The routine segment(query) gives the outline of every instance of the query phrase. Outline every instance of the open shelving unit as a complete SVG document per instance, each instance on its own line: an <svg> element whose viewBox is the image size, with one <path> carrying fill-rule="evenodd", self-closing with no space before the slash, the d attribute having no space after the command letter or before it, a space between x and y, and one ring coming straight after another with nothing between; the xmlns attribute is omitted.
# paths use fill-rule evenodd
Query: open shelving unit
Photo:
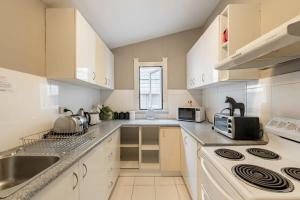
<svg viewBox="0 0 300 200"><path fill-rule="evenodd" d="M126 127L121 127L121 142L120 146L121 158L121 169L160 169L160 161L159 154L160 156L159 149L160 151L159 142L159 134L160 128L157 126L130 126Z"/></svg>
<svg viewBox="0 0 300 200"><path fill-rule="evenodd" d="M121 129L120 148L120 152L121 168L126 168L130 169L139 168L139 157L140 152L139 147L139 136L140 134L139 127L122 127Z"/></svg>
<svg viewBox="0 0 300 200"><path fill-rule="evenodd" d="M148 169L150 168L159 169L159 127L153 126L144 126L146 127L141 127L141 147L140 149L141 153L140 152L141 158L141 166L139 166L143 169Z"/></svg>

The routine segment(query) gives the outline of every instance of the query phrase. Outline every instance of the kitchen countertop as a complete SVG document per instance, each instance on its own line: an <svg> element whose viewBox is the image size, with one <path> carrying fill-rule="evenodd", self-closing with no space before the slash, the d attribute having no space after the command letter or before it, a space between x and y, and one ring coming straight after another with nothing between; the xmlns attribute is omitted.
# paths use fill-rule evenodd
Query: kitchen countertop
<svg viewBox="0 0 300 200"><path fill-rule="evenodd" d="M198 123L188 122L179 122L180 126L188 133L196 139L201 145L206 146L223 146L244 145L264 145L268 143L268 137L265 133L263 137L263 138L259 140L233 140L227 137L212 130L212 124L211 124L207 122Z"/></svg>
<svg viewBox="0 0 300 200"><path fill-rule="evenodd" d="M5 199L10 200L28 200L45 187L82 158L85 155L115 131L122 126L163 126L180 127L182 128L199 142L202 146L214 146L243 145L250 145L267 144L268 140L266 135L261 141L242 141L232 140L222 135L215 132L211 129L212 125L206 122L201 123L185 122L174 120L130 120L124 121L119 120L117 121L111 121L103 122L90 128L87 135L92 136L93 139L86 143L73 149L65 149L64 152L55 152L56 155L60 156L60 160L51 167L43 172L19 190ZM48 151L41 149L39 149L38 155L44 154L49 155ZM19 154L31 154L25 151Z"/></svg>

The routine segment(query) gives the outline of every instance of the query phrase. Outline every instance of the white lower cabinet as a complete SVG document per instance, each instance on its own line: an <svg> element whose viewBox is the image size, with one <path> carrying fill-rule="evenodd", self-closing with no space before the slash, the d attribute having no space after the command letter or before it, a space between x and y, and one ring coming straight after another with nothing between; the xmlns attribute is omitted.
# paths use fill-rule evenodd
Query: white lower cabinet
<svg viewBox="0 0 300 200"><path fill-rule="evenodd" d="M78 163L74 165L68 170L61 175L54 181L41 191L32 198L34 200L79 200L79 189L80 185L79 178L79 170Z"/></svg>
<svg viewBox="0 0 300 200"><path fill-rule="evenodd" d="M100 200L107 200L110 195L119 175L120 169L120 150L119 146L120 142L120 132L117 130L91 151L72 167L64 173L48 186L41 191L35 196L34 195L33 200Z"/></svg>
<svg viewBox="0 0 300 200"><path fill-rule="evenodd" d="M198 198L198 187L197 158L197 145L198 145L196 140L182 129L181 128L182 133L181 152L181 172L188 189L193 200L197 200Z"/></svg>

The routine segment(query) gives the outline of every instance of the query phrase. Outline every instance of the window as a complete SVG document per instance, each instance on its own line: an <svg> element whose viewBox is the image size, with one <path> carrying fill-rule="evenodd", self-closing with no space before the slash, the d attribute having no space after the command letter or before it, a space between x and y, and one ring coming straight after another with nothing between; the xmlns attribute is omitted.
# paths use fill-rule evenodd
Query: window
<svg viewBox="0 0 300 200"><path fill-rule="evenodd" d="M156 112L166 112L168 108L167 101L168 103L168 94L167 96L168 89L167 84L168 86L167 79L167 63L168 57L163 57L161 61L154 61L156 62L148 61L140 61L139 58L134 58L134 97L133 104L135 109L141 111L142 113L146 110L151 109L156 110Z"/></svg>
<svg viewBox="0 0 300 200"><path fill-rule="evenodd" d="M139 69L139 109L142 110L152 109L155 110L162 110L163 108L163 71L162 66L140 66Z"/></svg>

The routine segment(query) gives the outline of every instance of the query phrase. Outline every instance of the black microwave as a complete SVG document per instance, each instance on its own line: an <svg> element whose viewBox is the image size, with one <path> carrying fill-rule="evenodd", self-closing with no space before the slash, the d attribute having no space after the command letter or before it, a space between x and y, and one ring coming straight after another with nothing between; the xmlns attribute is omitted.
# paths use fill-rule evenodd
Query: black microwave
<svg viewBox="0 0 300 200"><path fill-rule="evenodd" d="M200 122L205 121L205 114L204 107L179 107L178 109L177 120L182 121Z"/></svg>

